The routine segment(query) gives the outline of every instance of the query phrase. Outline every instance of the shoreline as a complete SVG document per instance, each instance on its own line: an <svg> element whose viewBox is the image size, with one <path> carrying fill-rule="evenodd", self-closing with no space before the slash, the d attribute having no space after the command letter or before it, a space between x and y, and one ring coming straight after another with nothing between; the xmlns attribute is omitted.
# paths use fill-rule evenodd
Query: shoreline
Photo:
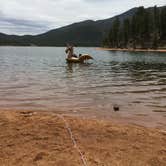
<svg viewBox="0 0 166 166"><path fill-rule="evenodd" d="M94 166L99 165L110 165L108 164L123 166L133 165L137 166L144 165L166 165L165 155L166 157L166 131L144 127L132 124L115 123L110 120L106 120L92 119L75 116L64 115L59 112L33 111L20 111L10 110L6 111L0 110L0 144L1 148L0 153L0 165L22 165L26 166L33 165L51 165L57 166L61 165L72 166L82 165L81 156L73 145L72 139L74 139L88 165ZM69 127L72 133L72 137L71 136L67 127ZM68 124L66 128L65 122Z"/></svg>
<svg viewBox="0 0 166 166"><path fill-rule="evenodd" d="M166 53L166 49L155 49L157 50L153 49L128 49L122 48L124 49L118 48L110 48L98 47L97 50L113 51L117 51L128 52L157 52Z"/></svg>

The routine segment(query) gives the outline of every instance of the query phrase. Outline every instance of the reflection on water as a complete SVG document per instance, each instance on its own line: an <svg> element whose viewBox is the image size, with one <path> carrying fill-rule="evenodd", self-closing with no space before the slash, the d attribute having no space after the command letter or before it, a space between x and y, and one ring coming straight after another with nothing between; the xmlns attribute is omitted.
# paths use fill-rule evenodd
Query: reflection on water
<svg viewBox="0 0 166 166"><path fill-rule="evenodd" d="M71 63L68 63L66 67L67 73L73 73L73 65L75 64Z"/></svg>
<svg viewBox="0 0 166 166"><path fill-rule="evenodd" d="M77 53L88 53L94 57L94 60L86 64L67 64L65 61L65 57L64 48L56 48L18 47L0 47L0 108L31 109L47 109L64 108L71 109L76 108L81 110L94 109L100 111L109 111L112 107L113 104L118 104L125 114L132 114L144 112L148 113L153 112L163 115L166 108L166 53L152 53L116 52L96 50L95 48L76 48Z"/></svg>

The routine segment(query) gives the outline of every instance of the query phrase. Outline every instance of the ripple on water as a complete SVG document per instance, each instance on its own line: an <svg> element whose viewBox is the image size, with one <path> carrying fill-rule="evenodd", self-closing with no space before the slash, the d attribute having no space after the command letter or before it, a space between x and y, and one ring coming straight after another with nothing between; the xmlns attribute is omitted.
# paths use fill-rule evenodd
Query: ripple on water
<svg viewBox="0 0 166 166"><path fill-rule="evenodd" d="M34 47L30 48L22 47L0 47L0 106L4 108L14 108L18 109L27 108L35 109L42 108L46 109L65 108L66 106L67 109L77 107L77 109L90 110L96 109L102 111L106 110L110 113L113 104L117 104L121 106L121 110L122 114L131 115L138 114L142 115L156 113L163 115L165 107L166 95L166 54L154 53L127 53L96 50L95 48L76 48L76 53L88 53L92 55L95 60L86 64L66 64L65 59L64 48L42 48Z"/></svg>

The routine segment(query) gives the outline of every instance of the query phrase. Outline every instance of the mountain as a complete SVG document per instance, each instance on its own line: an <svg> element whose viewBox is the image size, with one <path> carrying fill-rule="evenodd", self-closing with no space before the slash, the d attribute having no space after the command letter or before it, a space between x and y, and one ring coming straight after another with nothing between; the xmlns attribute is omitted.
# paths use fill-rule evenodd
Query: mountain
<svg viewBox="0 0 166 166"><path fill-rule="evenodd" d="M82 22L75 23L70 25L55 29L39 35L33 35L35 36L29 35L20 36L14 35L8 35L0 33L0 45L15 45L28 46L32 45L43 46L65 46L67 42L68 43L71 43L77 46L100 46L103 40L108 33L114 20L118 17L120 21L122 21L127 18L131 18L136 12L138 8L134 8L122 14L108 19L95 21L91 20L87 20Z"/></svg>
<svg viewBox="0 0 166 166"><path fill-rule="evenodd" d="M43 34L35 36L33 39L35 43L36 44L40 43L40 45L46 45L44 46L51 45L56 45L60 46L62 45L66 45L66 43L72 43L75 45L84 46L88 46L97 45L100 43L101 43L102 36L102 32L100 30L96 25L94 21L88 20L87 21L79 22L80 23L75 23L71 25L53 30Z"/></svg>

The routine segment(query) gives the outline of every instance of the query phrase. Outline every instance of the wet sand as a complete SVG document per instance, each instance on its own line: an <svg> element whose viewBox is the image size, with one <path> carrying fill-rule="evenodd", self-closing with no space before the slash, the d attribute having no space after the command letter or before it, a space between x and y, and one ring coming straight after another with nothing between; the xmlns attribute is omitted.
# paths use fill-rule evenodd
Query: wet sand
<svg viewBox="0 0 166 166"><path fill-rule="evenodd" d="M88 119L82 117L62 115L58 114L58 112L30 111L6 111L0 110L0 117L0 165L11 166L15 165L20 166L28 166L32 165L45 166L71 166L84 165L86 164L90 166L166 166L166 131L162 130L143 127L136 125L117 123L107 120ZM86 163L83 164L78 148L83 156L82 156ZM73 139L78 147L76 148L73 144Z"/></svg>
<svg viewBox="0 0 166 166"><path fill-rule="evenodd" d="M134 52L162 52L166 53L166 49L138 49L126 48L128 49L122 48L124 49L118 48L97 48L97 50L102 50L115 51L121 51Z"/></svg>

